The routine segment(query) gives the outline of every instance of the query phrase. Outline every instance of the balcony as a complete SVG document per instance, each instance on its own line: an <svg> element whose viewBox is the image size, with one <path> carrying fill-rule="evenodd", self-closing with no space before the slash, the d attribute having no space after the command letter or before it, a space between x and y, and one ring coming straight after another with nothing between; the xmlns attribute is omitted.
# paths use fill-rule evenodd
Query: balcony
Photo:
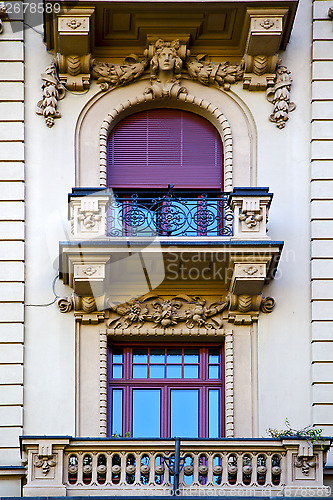
<svg viewBox="0 0 333 500"><path fill-rule="evenodd" d="M72 287L75 295L60 311L67 312L73 303L75 311L82 311L82 305L75 297L92 297L89 310L93 312L107 310L112 303L126 302L149 293L163 283L173 290L176 279L179 286L186 290L194 279L196 283L209 281L211 288L219 289L218 293L228 297L229 304L228 321L237 324L250 324L257 320L262 301L262 289L274 276L283 246L282 241L272 241L267 232L269 210L273 195L265 188L234 188L232 193L213 192L192 194L170 190L166 192L142 192L135 193L124 190L115 193L100 189L86 188L75 188L69 196L69 216L71 223L71 235L68 241L60 242L60 275L64 283ZM103 321L102 315L90 317L86 321Z"/></svg>
<svg viewBox="0 0 333 500"><path fill-rule="evenodd" d="M25 435L21 440L23 460L27 470L27 482L23 489L24 496L79 496L94 495L105 496L109 495L124 496L169 496L173 495L196 496L242 496L246 495L275 496L329 496L329 488L323 485L323 469L326 453L330 444L328 440L312 444L303 439L287 438L279 440L271 439L186 439L179 441L180 446L176 450L180 465L180 473L175 475L175 440L171 439L146 440L113 438L30 437Z"/></svg>

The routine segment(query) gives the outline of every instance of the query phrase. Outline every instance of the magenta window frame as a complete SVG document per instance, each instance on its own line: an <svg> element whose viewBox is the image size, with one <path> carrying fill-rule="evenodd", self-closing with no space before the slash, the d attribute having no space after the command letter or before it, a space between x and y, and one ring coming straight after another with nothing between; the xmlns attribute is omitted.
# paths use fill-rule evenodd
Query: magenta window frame
<svg viewBox="0 0 333 500"><path fill-rule="evenodd" d="M220 411L219 426L219 437L225 437L225 421L224 416L225 412L224 377L224 344L202 345L167 344L168 346L156 344L143 345L134 343L129 345L116 343L109 345L108 350L108 436L112 436L112 389L122 389L123 393L122 424L122 435L132 436L133 423L132 418L133 410L132 397L133 389L161 389L161 404L160 408L161 418L160 438L171 437L171 389L193 389L199 391L199 420L198 437L203 438L208 438L209 413L208 398L210 389L219 390L219 407ZM199 378L165 378L161 379L155 378L132 378L133 361L132 357L134 349L171 349L183 349L199 349ZM209 365L208 361L209 349L219 349L219 379L208 379ZM119 349L123 349L123 377L112 379L112 352Z"/></svg>

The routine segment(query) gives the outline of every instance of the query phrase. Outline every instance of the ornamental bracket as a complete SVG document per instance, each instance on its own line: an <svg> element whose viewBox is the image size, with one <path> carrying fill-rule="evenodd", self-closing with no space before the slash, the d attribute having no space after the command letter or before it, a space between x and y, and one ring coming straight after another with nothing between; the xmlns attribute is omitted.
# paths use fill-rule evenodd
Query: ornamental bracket
<svg viewBox="0 0 333 500"><path fill-rule="evenodd" d="M91 56L92 34L94 23L94 8L84 8L61 11L56 19L57 27L56 49L57 55L55 62L58 70L60 82L64 85L67 90L74 91L81 91L89 89L91 76L92 60Z"/></svg>
<svg viewBox="0 0 333 500"><path fill-rule="evenodd" d="M249 29L246 47L244 55L244 65L243 88L250 90L266 90L268 87L273 86L276 78L276 71L278 63L278 58L277 53L280 48L288 9L284 8L275 8L273 9L247 9L247 16L249 19Z"/></svg>

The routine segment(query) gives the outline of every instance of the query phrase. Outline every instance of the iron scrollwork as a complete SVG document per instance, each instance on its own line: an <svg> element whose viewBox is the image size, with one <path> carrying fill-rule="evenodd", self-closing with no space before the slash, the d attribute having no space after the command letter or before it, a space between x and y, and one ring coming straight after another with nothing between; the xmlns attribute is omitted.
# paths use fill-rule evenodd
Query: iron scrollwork
<svg viewBox="0 0 333 500"><path fill-rule="evenodd" d="M122 198L118 195L113 194L107 218L107 234L114 237L121 236L231 236L233 215L228 204L228 193L220 193L217 198L213 198L206 194L200 194L196 197L183 198L175 196L172 184L169 191L166 195L155 198L141 197L136 193L127 198Z"/></svg>

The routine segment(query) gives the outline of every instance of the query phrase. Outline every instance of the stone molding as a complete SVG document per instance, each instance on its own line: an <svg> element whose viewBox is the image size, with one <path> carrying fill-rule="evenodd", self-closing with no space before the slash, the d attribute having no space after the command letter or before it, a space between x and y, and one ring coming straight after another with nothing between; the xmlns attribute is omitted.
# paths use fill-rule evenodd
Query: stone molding
<svg viewBox="0 0 333 500"><path fill-rule="evenodd" d="M233 338L233 334L232 330L225 330L224 354L225 358L225 425L226 438L230 438L234 437L234 359Z"/></svg>
<svg viewBox="0 0 333 500"><path fill-rule="evenodd" d="M228 121L220 109L210 102L189 94L181 93L182 94L170 97L173 100L183 102L208 111L217 120L220 125L223 145L224 169L224 190L228 192L232 190L233 182L232 174L233 158L233 144L231 128ZM137 96L134 100L128 100L121 102L110 112L104 120L101 126L100 137L100 187L106 187L107 165L107 156L106 152L108 135L115 122L116 124L123 113L132 108L134 113L137 106L144 103L148 104L153 98L152 93Z"/></svg>
<svg viewBox="0 0 333 500"><path fill-rule="evenodd" d="M211 62L205 54L193 58L186 44L179 40L167 41L160 38L153 44L149 44L142 57L132 54L125 58L122 64L115 64L94 61L90 53L77 54L58 52L52 66L57 69L59 82L63 85L63 89L71 91L80 91L88 89L91 76L96 79L102 91L110 91L138 80L146 71L149 65L151 85L145 90L144 95L148 95L150 99L169 98L179 98L188 94L186 87L182 85L181 80L184 73L187 77L204 85L212 85L221 90L229 91L232 84L243 81L243 87L249 90L265 90L270 87L274 87L273 95L269 94L267 99L274 104L275 108L270 120L276 123L279 128L283 128L288 118L288 112L295 109L295 104L290 102L289 94L292 81L290 74L284 66L278 66L278 58L276 54L271 52L276 45L275 39L278 33L279 46L283 30L271 31L278 22L281 16L273 19L265 17L261 18L251 18L251 27L247 49L242 60L239 64L232 64L228 62L218 63ZM262 52L256 53L262 46L262 42L254 40L264 38ZM74 18L66 24L74 23L77 29L78 23ZM54 122L48 120L48 126L52 126ZM138 95L139 103L143 98ZM284 112L282 120L280 111ZM78 31L71 35L79 35Z"/></svg>
<svg viewBox="0 0 333 500"><path fill-rule="evenodd" d="M233 323L237 325L250 325L258 320L260 311L267 314L272 312L276 300L272 297L263 297L262 294L254 295L229 293L224 300L207 305L204 298L187 296L183 294L167 299L153 293L150 293L142 297L117 306L110 305L108 297L104 295L97 297L87 296L81 297L73 293L73 298L62 298L57 301L60 312L65 313L73 309L76 321L85 324L97 324L106 321L107 335L118 337L139 336L178 336L176 337L198 335L217 336L226 322ZM257 283L253 287L258 288Z"/></svg>

